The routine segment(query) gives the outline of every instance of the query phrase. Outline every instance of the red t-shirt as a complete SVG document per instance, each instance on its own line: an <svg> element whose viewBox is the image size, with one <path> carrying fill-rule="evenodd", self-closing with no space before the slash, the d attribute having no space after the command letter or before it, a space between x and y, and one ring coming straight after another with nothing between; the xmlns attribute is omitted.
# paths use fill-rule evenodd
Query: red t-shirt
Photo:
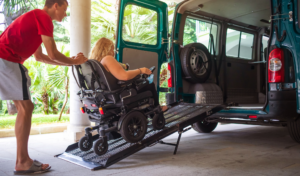
<svg viewBox="0 0 300 176"><path fill-rule="evenodd" d="M38 9L25 13L14 21L0 36L0 58L13 62L23 64L25 60L29 58L38 48L42 43L41 35L50 36L48 37L53 37L53 31L54 27L51 18L45 11Z"/></svg>

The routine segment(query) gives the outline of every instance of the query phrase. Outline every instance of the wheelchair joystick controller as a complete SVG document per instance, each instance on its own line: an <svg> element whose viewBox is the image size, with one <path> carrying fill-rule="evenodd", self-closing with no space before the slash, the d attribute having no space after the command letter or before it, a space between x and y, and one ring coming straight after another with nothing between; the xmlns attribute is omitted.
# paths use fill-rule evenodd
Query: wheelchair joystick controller
<svg viewBox="0 0 300 176"><path fill-rule="evenodd" d="M148 69L152 72L152 75L155 70L157 68L154 66ZM150 75L143 74L142 77L143 78L148 78Z"/></svg>
<svg viewBox="0 0 300 176"><path fill-rule="evenodd" d="M148 69L153 73L155 71L156 67L154 66Z"/></svg>

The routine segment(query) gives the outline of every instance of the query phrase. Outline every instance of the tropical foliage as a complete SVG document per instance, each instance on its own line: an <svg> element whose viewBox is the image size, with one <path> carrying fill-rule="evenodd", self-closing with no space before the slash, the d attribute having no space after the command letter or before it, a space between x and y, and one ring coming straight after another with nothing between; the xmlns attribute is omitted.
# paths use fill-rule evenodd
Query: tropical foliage
<svg viewBox="0 0 300 176"><path fill-rule="evenodd" d="M60 108L61 110L59 118L60 118L62 114L65 109L68 99L69 95L69 77L68 73L69 67L54 66L41 63L42 62L37 62L32 58L28 60L23 64L29 69L29 75L31 78L31 88L32 100L36 106L35 111L37 113L41 112L44 114L58 114ZM65 52L62 47L61 52L68 56L70 51Z"/></svg>
<svg viewBox="0 0 300 176"><path fill-rule="evenodd" d="M96 0L92 2L91 25L92 34L91 39L92 44L94 44L99 38L104 37L105 37L114 41L115 41L116 37L116 20L117 22L116 8L115 4L112 1Z"/></svg>
<svg viewBox="0 0 300 176"><path fill-rule="evenodd" d="M122 34L123 40L132 42L137 43L141 43L145 44L156 45L157 43L157 30L158 32L157 25L158 21L157 16L157 12L141 7L134 5L127 5L125 9L123 23L123 30Z"/></svg>
<svg viewBox="0 0 300 176"><path fill-rule="evenodd" d="M14 20L24 13L37 6L37 0L0 0L0 6L3 2L3 9L5 20L7 26L13 22L13 20Z"/></svg>

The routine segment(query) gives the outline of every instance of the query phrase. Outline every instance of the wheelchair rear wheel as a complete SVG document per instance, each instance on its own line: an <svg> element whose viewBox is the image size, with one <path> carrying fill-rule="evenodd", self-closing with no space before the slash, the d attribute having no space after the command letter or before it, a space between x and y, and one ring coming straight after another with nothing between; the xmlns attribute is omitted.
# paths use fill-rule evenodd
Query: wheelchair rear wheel
<svg viewBox="0 0 300 176"><path fill-rule="evenodd" d="M143 139L147 131L147 119L145 115L142 112L138 111L133 111L126 115L125 118L122 123L121 127L120 132L122 136L127 142L131 143L135 143Z"/></svg>

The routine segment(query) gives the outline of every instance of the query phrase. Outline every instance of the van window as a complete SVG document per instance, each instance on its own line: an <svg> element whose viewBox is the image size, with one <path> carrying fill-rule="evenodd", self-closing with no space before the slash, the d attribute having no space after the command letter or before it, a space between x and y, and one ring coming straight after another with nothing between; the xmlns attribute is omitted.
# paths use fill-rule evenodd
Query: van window
<svg viewBox="0 0 300 176"><path fill-rule="evenodd" d="M218 26L215 24L213 24L206 22L190 18L187 18L186 21L184 29L183 44L184 46L191 43L201 43L207 47L210 52L210 32L213 35L214 39L214 44L216 52L217 54L217 47L216 49L217 43L216 45L217 40ZM213 53L213 49L211 52L212 53Z"/></svg>
<svg viewBox="0 0 300 176"><path fill-rule="evenodd" d="M263 56L264 60L263 58L264 61L268 59L264 57L266 57L268 56L264 54L267 54L265 53L265 49L268 47L268 43L269 37L265 36L262 36L262 50L263 54L264 58Z"/></svg>
<svg viewBox="0 0 300 176"><path fill-rule="evenodd" d="M137 43L144 44L155 45L157 44L158 28L157 29L158 23L158 16L156 11L130 4L131 5L127 5L125 9L123 22L122 37L124 41Z"/></svg>
<svg viewBox="0 0 300 176"><path fill-rule="evenodd" d="M251 60L252 58L253 49L254 35L252 34L247 33L231 29L229 29L227 30L226 49L226 55L230 57L234 57L244 59Z"/></svg>
<svg viewBox="0 0 300 176"><path fill-rule="evenodd" d="M227 31L226 48L226 55L229 56L234 57L238 57L239 47L240 36L240 32L235 30L229 29Z"/></svg>

